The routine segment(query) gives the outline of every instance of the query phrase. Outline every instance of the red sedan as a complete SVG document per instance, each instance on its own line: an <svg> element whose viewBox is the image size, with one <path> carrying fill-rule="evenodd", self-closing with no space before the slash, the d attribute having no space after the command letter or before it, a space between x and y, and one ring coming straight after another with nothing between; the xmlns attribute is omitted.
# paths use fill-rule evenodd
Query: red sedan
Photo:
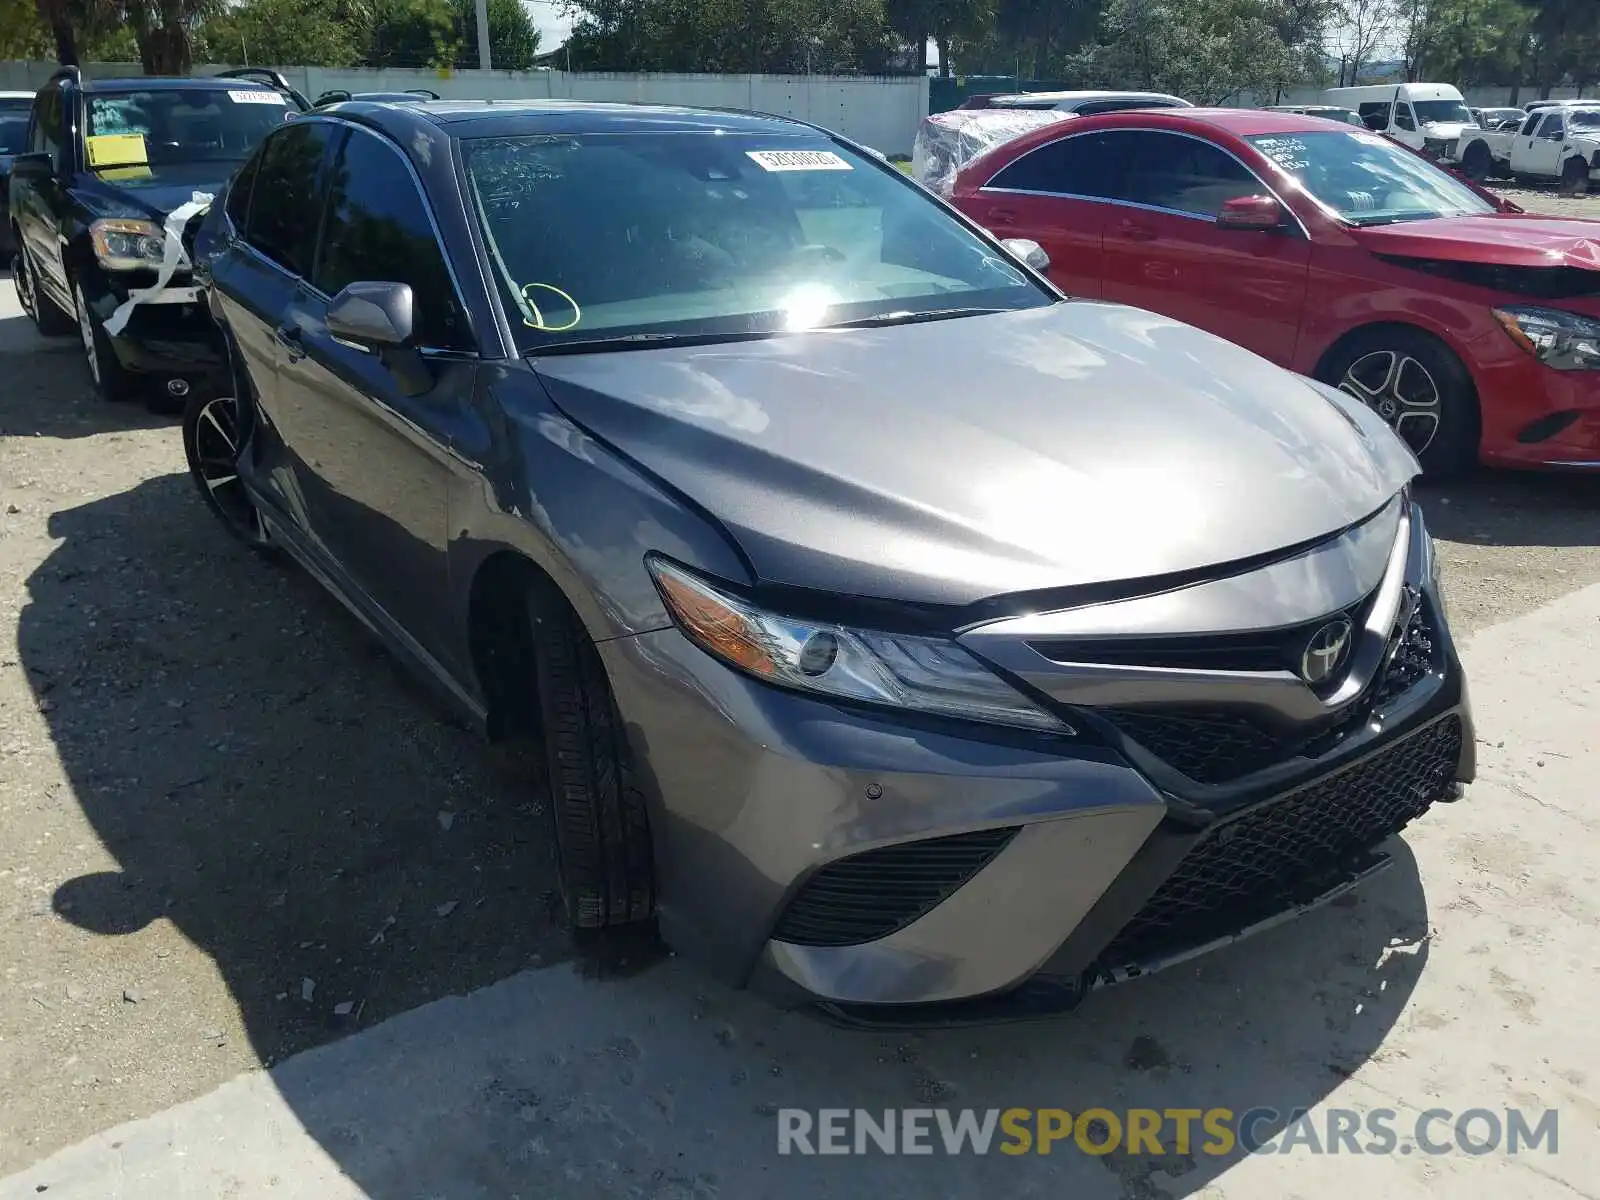
<svg viewBox="0 0 1600 1200"><path fill-rule="evenodd" d="M1209 330L1295 371L1335 384L1370 405L1408 441L1430 474L1442 475L1479 461L1497 466L1600 469L1600 223L1503 211L1484 193L1379 135L1321 119L1265 111L1188 109L1114 113L1046 126L986 152L959 171L950 199L999 237L1033 239L1048 253L1050 278L1067 293L1133 305Z"/></svg>

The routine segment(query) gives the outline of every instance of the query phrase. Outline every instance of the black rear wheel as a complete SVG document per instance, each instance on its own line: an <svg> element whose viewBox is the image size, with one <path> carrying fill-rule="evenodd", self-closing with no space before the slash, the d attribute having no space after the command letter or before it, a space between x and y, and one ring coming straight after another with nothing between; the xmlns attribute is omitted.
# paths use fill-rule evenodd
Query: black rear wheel
<svg viewBox="0 0 1600 1200"><path fill-rule="evenodd" d="M1492 154L1483 142L1474 142L1469 146L1462 163L1463 170L1469 179L1481 183L1488 179L1493 169L1494 163Z"/></svg>
<svg viewBox="0 0 1600 1200"><path fill-rule="evenodd" d="M13 279L19 303L24 312L34 323L40 334L47 337L60 337L72 334L77 327L71 315L65 312L40 290L29 256L22 247L19 233L14 233L18 247L13 259Z"/></svg>
<svg viewBox="0 0 1600 1200"><path fill-rule="evenodd" d="M1575 156L1566 160L1562 167L1561 182L1562 191L1570 196L1586 193L1589 180L1589 162L1581 156Z"/></svg>
<svg viewBox="0 0 1600 1200"><path fill-rule="evenodd" d="M632 753L599 653L569 603L550 585L534 584L528 594L528 612L533 634L539 707L549 781L561 889L570 922L577 928L594 929L642 923L654 915L653 857L645 802L634 770Z"/></svg>

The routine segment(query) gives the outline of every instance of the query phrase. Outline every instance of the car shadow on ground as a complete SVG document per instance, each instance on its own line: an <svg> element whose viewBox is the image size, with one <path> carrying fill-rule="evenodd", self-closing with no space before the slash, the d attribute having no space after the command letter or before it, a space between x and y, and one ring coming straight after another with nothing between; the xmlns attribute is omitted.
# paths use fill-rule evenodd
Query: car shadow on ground
<svg viewBox="0 0 1600 1200"><path fill-rule="evenodd" d="M115 404L99 402L65 405L60 402L62 376L81 381L82 392L89 395L92 386L81 343L75 335L48 339L39 335L32 321L18 309L10 283L10 271L0 271L0 436L38 436L68 439L133 429L155 428L174 424L174 417L154 414L137 400ZM48 363L47 369L7 370L7 360L25 356L35 364L42 358Z"/></svg>
<svg viewBox="0 0 1600 1200"><path fill-rule="evenodd" d="M1486 546L1600 546L1600 472L1517 472L1484 470L1441 484L1422 482L1415 491L1432 534L1447 541Z"/></svg>
<svg viewBox="0 0 1600 1200"><path fill-rule="evenodd" d="M264 1064L435 1000L539 967L487 995L471 1033L487 1048L481 1061L438 1029L447 1005L283 1065L274 1080L308 1131L370 1196L560 1194L572 1184L569 1162L528 1147L610 1130L590 1161L624 1173L595 1194L706 1195L693 1170L683 1191L634 1191L622 1185L677 1177L716 1140L752 1177L723 1179L721 1195L755 1196L778 1186L856 1192L878 1177L886 1194L965 1194L982 1186L1089 1186L1088 1194L1133 1197L1203 1186L1238 1158L1172 1151L1161 1157L1057 1155L965 1161L882 1159L842 1177L836 1159L776 1158L773 1114L782 1106L1156 1107L1294 1110L1317 1103L1380 1048L1427 962L1428 907L1413 858L1398 842L1395 866L1353 898L1188 967L1090 998L1076 1014L1040 1024L902 1034L837 1029L721 988L645 939L576 949L559 922L537 757L485 748L456 726L343 609L296 569L267 563L229 541L178 474L52 516L53 551L29 580L17 634L21 660L79 802L119 869L60 881L53 907L64 920L113 938L165 917L215 961ZM626 1130L615 1112L656 1088Z"/></svg>

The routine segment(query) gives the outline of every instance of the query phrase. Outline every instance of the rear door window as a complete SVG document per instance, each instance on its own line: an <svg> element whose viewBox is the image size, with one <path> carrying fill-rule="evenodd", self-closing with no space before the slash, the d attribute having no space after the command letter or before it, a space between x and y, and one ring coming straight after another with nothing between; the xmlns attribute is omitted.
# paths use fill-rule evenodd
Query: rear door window
<svg viewBox="0 0 1600 1200"><path fill-rule="evenodd" d="M993 189L1100 198L1110 195L1112 166L1107 149L1106 134L1081 134L1060 139L1032 151L1005 167L985 187Z"/></svg>
<svg viewBox="0 0 1600 1200"><path fill-rule="evenodd" d="M329 123L306 121L291 123L266 141L252 191L247 240L255 249L293 275L309 279L326 188L328 151L337 130Z"/></svg>

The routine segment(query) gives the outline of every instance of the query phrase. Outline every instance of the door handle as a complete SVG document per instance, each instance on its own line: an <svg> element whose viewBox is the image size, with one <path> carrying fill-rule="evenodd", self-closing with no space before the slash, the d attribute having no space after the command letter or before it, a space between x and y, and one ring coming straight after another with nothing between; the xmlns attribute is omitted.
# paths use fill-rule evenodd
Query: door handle
<svg viewBox="0 0 1600 1200"><path fill-rule="evenodd" d="M286 351L289 361L296 362L306 357L306 351L303 345L301 331L298 327L280 326L274 330L274 340Z"/></svg>
<svg viewBox="0 0 1600 1200"><path fill-rule="evenodd" d="M1118 227L1118 235L1125 239L1135 241L1152 241L1157 239L1158 235L1154 229L1148 226L1131 221L1124 221Z"/></svg>

